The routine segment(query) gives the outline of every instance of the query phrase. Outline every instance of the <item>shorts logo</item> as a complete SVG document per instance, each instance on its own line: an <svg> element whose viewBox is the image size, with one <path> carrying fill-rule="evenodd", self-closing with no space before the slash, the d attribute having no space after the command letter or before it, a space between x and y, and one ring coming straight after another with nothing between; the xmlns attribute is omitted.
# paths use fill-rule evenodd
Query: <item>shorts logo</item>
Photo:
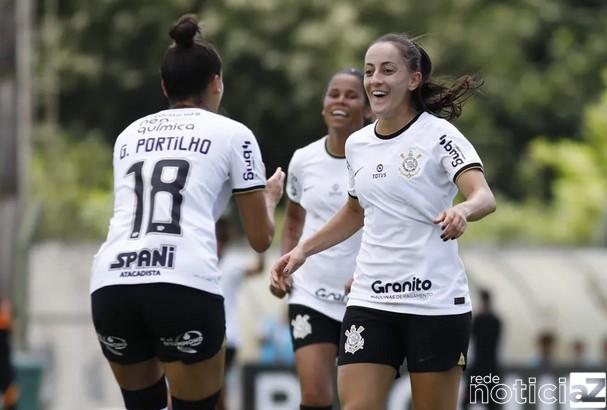
<svg viewBox="0 0 607 410"><path fill-rule="evenodd" d="M301 315L297 314L295 319L290 322L293 327L293 335L294 339L303 339L313 332L312 331L311 325L309 322L309 315Z"/></svg>
<svg viewBox="0 0 607 410"><path fill-rule="evenodd" d="M101 344L109 351L114 354L118 356L123 356L123 353L119 351L127 348L128 344L125 339L113 336L103 336L98 334L98 339Z"/></svg>
<svg viewBox="0 0 607 410"><path fill-rule="evenodd" d="M464 356L463 353L460 353L460 356L457 365L460 366L464 366L466 365L466 361Z"/></svg>
<svg viewBox="0 0 607 410"><path fill-rule="evenodd" d="M422 156L420 153L409 150L409 153L406 155L402 153L400 155L402 161L399 171L401 175L408 179L410 179L416 176L420 173L421 169L419 162Z"/></svg>
<svg viewBox="0 0 607 410"><path fill-rule="evenodd" d="M346 338L345 346L345 352L348 353L354 354L355 352L364 348L364 339L360 334L366 329L362 326L358 326L358 330L355 325L351 325L350 330L346 330L345 334Z"/></svg>
<svg viewBox="0 0 607 410"><path fill-rule="evenodd" d="M204 339L201 332L194 330L190 330L181 335L174 338L159 338L165 347L175 347L181 352L192 354L197 353L197 349L192 348L200 345Z"/></svg>

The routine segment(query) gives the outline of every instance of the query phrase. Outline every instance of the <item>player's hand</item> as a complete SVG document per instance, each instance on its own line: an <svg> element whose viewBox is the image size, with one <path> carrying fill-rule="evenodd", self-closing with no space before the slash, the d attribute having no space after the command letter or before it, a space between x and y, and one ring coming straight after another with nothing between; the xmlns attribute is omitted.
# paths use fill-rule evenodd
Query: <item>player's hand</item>
<svg viewBox="0 0 607 410"><path fill-rule="evenodd" d="M467 217L462 207L454 206L443 211L433 222L440 225L442 231L441 236L441 240L446 241L451 239L453 240L461 236L465 231L467 227Z"/></svg>
<svg viewBox="0 0 607 410"><path fill-rule="evenodd" d="M265 191L266 197L271 204L276 205L280 200L283 194L285 177L285 173L282 171L281 167L278 167L273 175L267 180L266 185Z"/></svg>
<svg viewBox="0 0 607 410"><path fill-rule="evenodd" d="M278 261L273 264L271 271L271 285L279 289L284 292L288 292L292 283L292 279L290 276L305 262L306 257L301 247L297 246L295 248L281 257Z"/></svg>
<svg viewBox="0 0 607 410"><path fill-rule="evenodd" d="M288 293L290 293L292 286L291 277L289 277L285 279L287 289L289 289L287 291L283 291L278 285L279 284L270 283L269 288L269 289L273 296L274 296L280 299L284 298Z"/></svg>

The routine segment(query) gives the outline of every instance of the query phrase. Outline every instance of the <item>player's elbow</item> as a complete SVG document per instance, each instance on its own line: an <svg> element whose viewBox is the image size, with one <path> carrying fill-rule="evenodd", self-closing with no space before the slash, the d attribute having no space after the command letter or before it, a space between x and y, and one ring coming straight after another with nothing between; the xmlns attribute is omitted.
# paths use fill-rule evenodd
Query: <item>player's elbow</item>
<svg viewBox="0 0 607 410"><path fill-rule="evenodd" d="M495 197L492 192L490 192L489 207L489 213L492 213L496 211L497 207L497 205Z"/></svg>
<svg viewBox="0 0 607 410"><path fill-rule="evenodd" d="M248 239L250 245L255 251L260 253L265 251L271 246L273 238L273 229L270 229L265 232L259 232L259 231L254 234L249 236Z"/></svg>

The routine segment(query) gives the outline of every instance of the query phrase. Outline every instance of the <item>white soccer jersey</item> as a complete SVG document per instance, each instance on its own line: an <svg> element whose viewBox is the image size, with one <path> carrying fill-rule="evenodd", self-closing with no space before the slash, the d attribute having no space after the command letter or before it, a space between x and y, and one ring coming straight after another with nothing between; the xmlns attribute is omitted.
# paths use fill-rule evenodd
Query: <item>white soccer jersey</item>
<svg viewBox="0 0 607 410"><path fill-rule="evenodd" d="M114 210L107 239L94 258L90 292L107 285L165 282L192 287L220 295L220 273L217 266L215 224L231 194L265 188L265 170L257 142L251 131L242 124L201 108L165 110L139 119L125 129L116 140L113 156L114 182Z"/></svg>
<svg viewBox="0 0 607 410"><path fill-rule="evenodd" d="M296 202L306 210L306 217L300 242L311 236L323 227L347 201L347 186L348 176L345 158L332 156L327 149L327 136L295 151L289 166L287 182L287 194L292 202ZM288 303L305 305L324 314L333 319L341 321L345 312L345 298L344 284L352 277L356 264L356 255L359 249L362 232L358 232L342 243L308 258L305 263L294 275L294 285Z"/></svg>
<svg viewBox="0 0 607 410"><path fill-rule="evenodd" d="M483 169L481 160L468 140L451 124L428 113L421 113L407 126L390 136L380 137L375 133L375 123L355 133L347 140L346 148L349 176L349 194L357 198L364 211L363 236L352 288L348 304L396 312L426 315L461 314L471 310L466 273L458 252L457 242L453 240L445 242L440 238L442 228L432 222L442 211L450 207L458 191L455 181L463 171L473 168Z"/></svg>

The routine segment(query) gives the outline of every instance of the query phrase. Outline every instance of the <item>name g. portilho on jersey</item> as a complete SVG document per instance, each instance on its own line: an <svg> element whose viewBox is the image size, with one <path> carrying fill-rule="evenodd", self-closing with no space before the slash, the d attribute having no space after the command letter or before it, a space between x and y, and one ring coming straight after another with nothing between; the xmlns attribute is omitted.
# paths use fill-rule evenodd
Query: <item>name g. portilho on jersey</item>
<svg viewBox="0 0 607 410"><path fill-rule="evenodd" d="M148 118L141 121L137 129L137 134L146 137L138 139L135 145L135 154L146 152L183 151L197 152L201 154L208 154L211 144L211 140L194 136L166 136L168 132L192 131L196 129L196 124L192 122L180 122L172 121L168 118ZM129 156L126 144L121 147L120 154L120 160ZM153 135L161 132L163 136ZM149 136L145 135L152 134Z"/></svg>

